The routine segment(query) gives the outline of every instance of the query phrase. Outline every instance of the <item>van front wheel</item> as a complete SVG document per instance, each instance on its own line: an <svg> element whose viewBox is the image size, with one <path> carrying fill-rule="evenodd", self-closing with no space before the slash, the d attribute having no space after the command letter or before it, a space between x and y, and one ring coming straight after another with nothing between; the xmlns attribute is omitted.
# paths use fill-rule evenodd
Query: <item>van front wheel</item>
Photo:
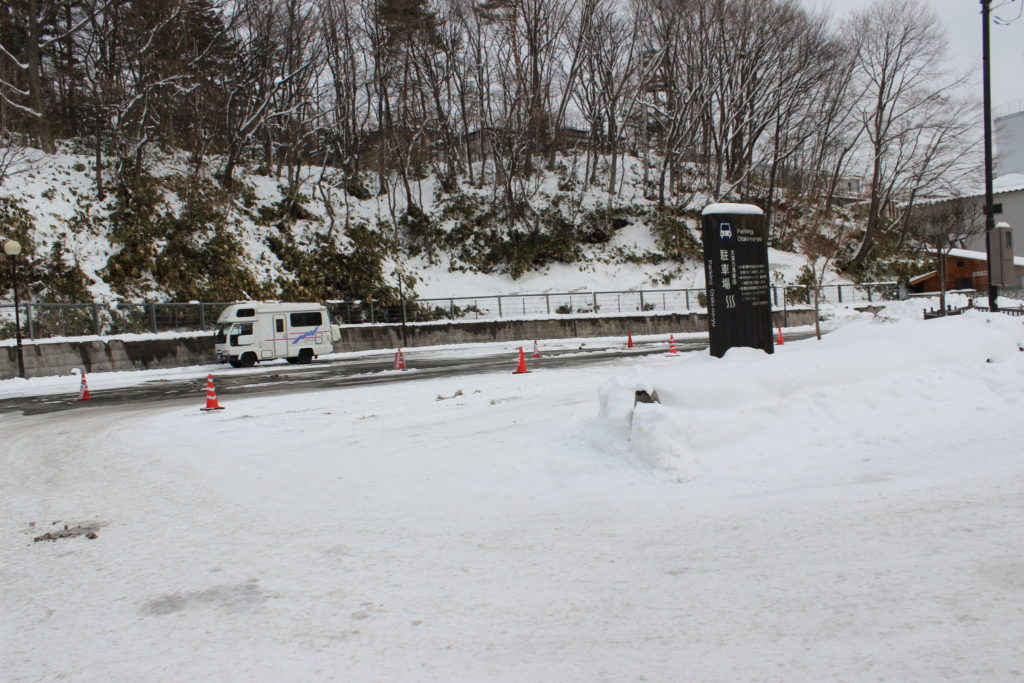
<svg viewBox="0 0 1024 683"><path fill-rule="evenodd" d="M257 360L256 354L249 352L243 354L240 358L240 365L243 367L250 367L254 366Z"/></svg>
<svg viewBox="0 0 1024 683"><path fill-rule="evenodd" d="M312 349L305 348L300 350L298 357L298 362L302 364L306 364L310 363L313 359L313 353Z"/></svg>

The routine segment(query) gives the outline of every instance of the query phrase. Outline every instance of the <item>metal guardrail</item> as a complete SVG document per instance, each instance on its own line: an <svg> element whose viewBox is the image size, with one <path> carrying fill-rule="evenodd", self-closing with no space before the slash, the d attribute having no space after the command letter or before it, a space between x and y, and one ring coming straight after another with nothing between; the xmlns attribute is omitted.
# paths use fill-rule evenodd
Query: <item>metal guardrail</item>
<svg viewBox="0 0 1024 683"><path fill-rule="evenodd" d="M641 312L700 312L706 309L704 288L582 292L409 299L404 303L404 319L409 322L441 320L471 320L551 316L577 314L629 314ZM125 333L155 333L173 331L212 330L220 313L230 302L148 303L57 303L29 302L21 304L22 336L28 340L56 337L98 336ZM403 304L386 305L378 301L329 301L325 304L337 324L400 323L403 319ZM823 300L836 303L866 303L895 299L898 293L896 283L885 282L853 285L830 285L823 288ZM771 301L775 308L812 303L811 290L803 285L779 285L771 287ZM14 338L15 332L13 304L0 304L0 338Z"/></svg>

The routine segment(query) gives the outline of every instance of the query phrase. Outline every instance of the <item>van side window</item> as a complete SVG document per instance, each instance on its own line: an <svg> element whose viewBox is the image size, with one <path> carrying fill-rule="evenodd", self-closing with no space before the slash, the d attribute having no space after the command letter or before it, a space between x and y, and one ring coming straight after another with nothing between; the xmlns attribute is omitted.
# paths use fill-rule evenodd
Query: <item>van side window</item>
<svg viewBox="0 0 1024 683"><path fill-rule="evenodd" d="M255 309L251 308L247 308L243 309L238 309L236 312L236 317L241 318L255 317Z"/></svg>
<svg viewBox="0 0 1024 683"><path fill-rule="evenodd" d="M291 327L310 327L322 325L322 315L320 311L314 312L290 313L290 323Z"/></svg>
<svg viewBox="0 0 1024 683"><path fill-rule="evenodd" d="M245 335L253 335L253 325L250 323L243 323L241 324L236 324L232 327L229 344L232 346L239 346L239 337Z"/></svg>
<svg viewBox="0 0 1024 683"><path fill-rule="evenodd" d="M284 320L281 318L275 320L275 330L279 333L284 332Z"/></svg>

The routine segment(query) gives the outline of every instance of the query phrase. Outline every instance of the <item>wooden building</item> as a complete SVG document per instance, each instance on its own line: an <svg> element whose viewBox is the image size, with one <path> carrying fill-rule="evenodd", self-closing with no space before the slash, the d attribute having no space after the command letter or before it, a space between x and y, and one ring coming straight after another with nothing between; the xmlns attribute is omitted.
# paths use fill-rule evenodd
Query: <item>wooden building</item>
<svg viewBox="0 0 1024 683"><path fill-rule="evenodd" d="M965 290L986 291L988 286L987 259L985 252L973 251L961 249L953 249L945 256L946 264L945 271L946 291ZM911 291L920 293L937 292L941 289L938 270L934 270L909 280L909 287ZM1014 288L1024 288L1024 257L1014 257L1015 270L1018 280Z"/></svg>

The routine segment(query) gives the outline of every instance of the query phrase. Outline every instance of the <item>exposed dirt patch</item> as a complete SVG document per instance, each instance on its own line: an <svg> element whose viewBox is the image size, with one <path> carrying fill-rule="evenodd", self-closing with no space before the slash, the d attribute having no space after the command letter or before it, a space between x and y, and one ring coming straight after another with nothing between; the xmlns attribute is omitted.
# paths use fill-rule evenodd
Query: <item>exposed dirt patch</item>
<svg viewBox="0 0 1024 683"><path fill-rule="evenodd" d="M203 590L167 594L145 603L142 607L142 613L150 615L165 615L191 608L211 606L231 612L240 612L254 609L263 603L276 596L265 591L258 585L258 579L253 578L242 584L222 584Z"/></svg>
<svg viewBox="0 0 1024 683"><path fill-rule="evenodd" d="M58 527L33 538L33 542L48 541L56 541L62 539L83 536L88 539L96 539L98 536L98 531L102 525L100 522L91 521L72 525L70 524L64 524L60 528L61 520L50 523L52 527ZM29 527L34 527L36 523L31 523Z"/></svg>

